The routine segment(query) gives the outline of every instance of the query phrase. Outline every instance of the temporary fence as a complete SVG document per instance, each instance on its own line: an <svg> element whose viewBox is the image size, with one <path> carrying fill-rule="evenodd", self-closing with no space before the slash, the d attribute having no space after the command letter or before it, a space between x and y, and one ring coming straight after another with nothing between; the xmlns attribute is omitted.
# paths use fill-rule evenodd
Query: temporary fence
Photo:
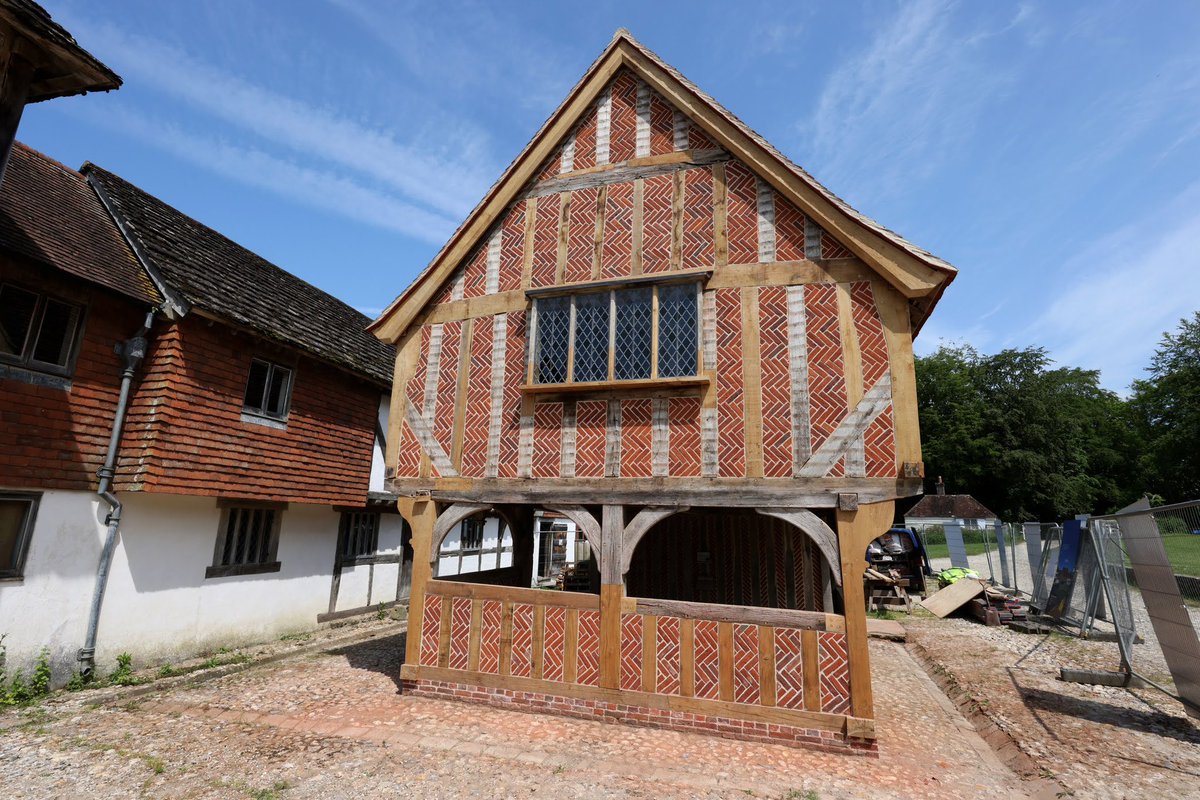
<svg viewBox="0 0 1200 800"><path fill-rule="evenodd" d="M1200 643L1189 607L1196 600L1192 590L1196 576L1178 573L1179 569L1197 572L1192 566L1200 555L1200 500L1152 508L1147 500L1143 499L1115 514L1096 518L1094 528L1106 532L1098 538L1106 549L1104 560L1106 571L1118 571L1117 559L1107 553L1108 544L1115 541L1111 534L1112 527L1119 529L1122 548L1119 571L1124 577L1127 564L1134 577L1177 692L1172 692L1139 673L1128 654L1128 644L1122 639L1122 656L1131 674L1179 699L1193 717L1200 718Z"/></svg>

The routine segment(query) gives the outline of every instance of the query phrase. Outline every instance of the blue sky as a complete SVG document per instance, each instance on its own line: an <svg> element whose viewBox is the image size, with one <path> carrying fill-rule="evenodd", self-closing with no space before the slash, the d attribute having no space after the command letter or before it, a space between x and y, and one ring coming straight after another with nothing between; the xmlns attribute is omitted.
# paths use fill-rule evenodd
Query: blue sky
<svg viewBox="0 0 1200 800"><path fill-rule="evenodd" d="M1159 2L1016 3L944 2L736 3L604 3L386 2L380 0L166 3L156 0L42 0L83 45L125 77L120 92L47 102L26 109L19 138L74 168L89 160L116 172L294 273L373 315L407 285L622 25L854 206L959 267L960 273L916 343L926 353L943 340L969 342L983 351L1042 344L1060 364L1100 369L1104 385L1122 392L1145 366L1162 333L1200 305L1200 4Z"/></svg>

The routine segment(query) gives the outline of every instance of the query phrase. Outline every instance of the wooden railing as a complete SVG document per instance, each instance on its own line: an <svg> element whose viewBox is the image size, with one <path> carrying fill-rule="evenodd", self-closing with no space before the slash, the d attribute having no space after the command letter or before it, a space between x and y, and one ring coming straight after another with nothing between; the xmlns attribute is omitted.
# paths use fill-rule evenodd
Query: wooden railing
<svg viewBox="0 0 1200 800"><path fill-rule="evenodd" d="M849 709L848 663L844 619L839 615L779 609L644 599L636 599L636 612L623 614L621 688L745 704L846 715Z"/></svg>
<svg viewBox="0 0 1200 800"><path fill-rule="evenodd" d="M822 613L625 597L620 608L619 641L603 642L599 596L592 595L431 580L425 587L417 669L422 677L510 689L848 732L857 736L874 736L870 720L849 720L848 658L843 616ZM604 684L601 663L603 654L620 661L615 683Z"/></svg>

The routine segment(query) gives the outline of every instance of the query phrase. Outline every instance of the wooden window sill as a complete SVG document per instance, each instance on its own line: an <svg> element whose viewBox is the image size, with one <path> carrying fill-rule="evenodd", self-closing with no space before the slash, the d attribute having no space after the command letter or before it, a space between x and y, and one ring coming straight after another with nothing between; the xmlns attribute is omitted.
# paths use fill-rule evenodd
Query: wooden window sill
<svg viewBox="0 0 1200 800"><path fill-rule="evenodd" d="M524 394L552 394L602 392L626 390L668 389L690 387L699 387L707 385L710 381L707 376L689 376L685 377L566 383L540 384L525 384L520 387Z"/></svg>
<svg viewBox="0 0 1200 800"><path fill-rule="evenodd" d="M268 573L279 572L281 568L281 562L276 561L260 564L252 564L217 566L210 566L206 568L205 579L215 578L241 576Z"/></svg>

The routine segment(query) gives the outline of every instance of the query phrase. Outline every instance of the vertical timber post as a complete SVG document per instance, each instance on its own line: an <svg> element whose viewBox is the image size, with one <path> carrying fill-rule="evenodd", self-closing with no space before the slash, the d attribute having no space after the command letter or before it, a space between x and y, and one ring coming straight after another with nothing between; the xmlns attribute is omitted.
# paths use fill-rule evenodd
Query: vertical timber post
<svg viewBox="0 0 1200 800"><path fill-rule="evenodd" d="M851 716L862 718L873 718L873 702L866 623L863 577L866 564L866 549L871 540L885 532L891 526L895 511L894 501L859 505L855 510L837 509L837 523L844 603L845 626L849 663Z"/></svg>
<svg viewBox="0 0 1200 800"><path fill-rule="evenodd" d="M431 498L399 498L398 509L410 525L413 558L405 658L405 668L414 669L418 665L424 608L424 597L426 586L432 575L432 564L430 560L432 536L437 517L436 503ZM407 677L402 668L402 677Z"/></svg>
<svg viewBox="0 0 1200 800"><path fill-rule="evenodd" d="M618 689L620 681L622 601L625 589L621 571L621 562L625 523L623 505L604 505L602 513L602 533L600 567L601 575L600 600L600 687Z"/></svg>

